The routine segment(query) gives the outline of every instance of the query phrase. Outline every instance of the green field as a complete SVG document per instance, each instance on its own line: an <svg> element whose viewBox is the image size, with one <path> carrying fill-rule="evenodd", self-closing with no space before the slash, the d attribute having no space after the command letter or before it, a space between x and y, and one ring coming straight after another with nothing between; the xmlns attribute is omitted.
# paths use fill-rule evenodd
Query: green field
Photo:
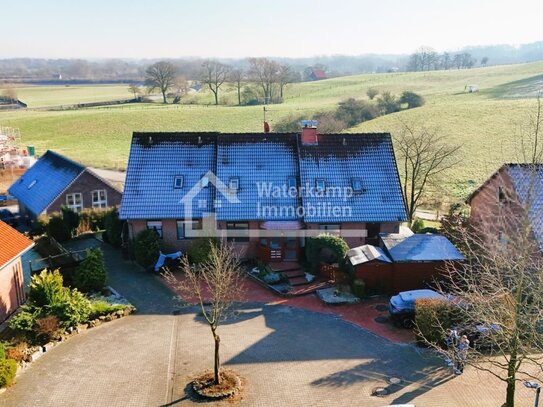
<svg viewBox="0 0 543 407"><path fill-rule="evenodd" d="M462 195L479 183L505 161L518 161L515 140L519 133L519 127L535 108L534 93L543 86L543 61L539 63L481 68L471 70L359 75L317 82L296 84L288 87L284 104L269 106L267 117L273 130L274 123L291 113L305 113L309 118L315 111L333 109L338 102L348 97L366 98L365 92L370 86L398 94L405 90L412 90L424 95L426 103L423 107L394 114L366 122L348 131L353 132L385 131L393 133L398 130L401 120L436 127L453 142L462 144L462 163L446 174L445 189ZM227 106L138 104L112 107L65 111L29 110L0 113L0 125L19 127L25 144L34 144L39 154L51 148L89 165L111 168L125 168L129 151L130 136L133 131L213 131L233 132L262 131L262 106L245 107ZM19 97L31 107L46 106L131 97L125 86L80 86L76 87L30 87L19 90ZM228 103L235 104L234 89L225 89L221 99ZM189 98L200 103L210 103L211 95L206 93ZM462 92L467 84L476 84L480 89L479 93L469 94Z"/></svg>

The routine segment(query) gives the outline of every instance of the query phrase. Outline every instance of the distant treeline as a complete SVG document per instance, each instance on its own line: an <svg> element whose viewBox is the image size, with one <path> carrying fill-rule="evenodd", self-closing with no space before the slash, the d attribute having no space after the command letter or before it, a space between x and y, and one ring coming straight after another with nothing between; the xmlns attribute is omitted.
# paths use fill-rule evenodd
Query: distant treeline
<svg viewBox="0 0 543 407"><path fill-rule="evenodd" d="M483 65L492 65L531 62L543 59L543 41L516 46L508 45L499 45L472 47L466 47L457 51L438 53L430 48L422 48L434 52L440 58L427 60L416 60L420 49L411 55L393 54L372 54L353 56L337 55L306 58L269 58L281 64L287 65L301 74L309 67L325 67L327 77L376 72L389 72L415 70L442 69L465 68ZM55 81L87 80L91 83L140 82L144 80L146 67L158 61L158 59L123 60L119 59L88 60L78 59L51 59L16 58L12 59L0 59L0 82L14 82ZM189 80L198 80L204 58L169 59L177 68L178 73ZM219 61L239 69L249 69L249 59L228 59L220 58Z"/></svg>

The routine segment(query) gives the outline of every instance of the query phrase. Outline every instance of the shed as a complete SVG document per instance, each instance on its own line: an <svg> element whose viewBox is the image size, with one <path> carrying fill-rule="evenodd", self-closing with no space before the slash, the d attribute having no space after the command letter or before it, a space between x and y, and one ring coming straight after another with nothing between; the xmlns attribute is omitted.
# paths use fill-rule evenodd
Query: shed
<svg viewBox="0 0 543 407"><path fill-rule="evenodd" d="M396 292L422 288L442 275L447 262L454 261L463 261L464 258L454 245L444 236L437 234L399 234L380 234L381 246L393 262L392 271L392 292Z"/></svg>
<svg viewBox="0 0 543 407"><path fill-rule="evenodd" d="M367 290L385 291L386 292L390 291L392 286L391 281L392 265L392 261L384 252L381 248L370 245L364 245L349 250L346 255L348 259L349 263L353 270L353 274L356 279L360 279L364 281Z"/></svg>

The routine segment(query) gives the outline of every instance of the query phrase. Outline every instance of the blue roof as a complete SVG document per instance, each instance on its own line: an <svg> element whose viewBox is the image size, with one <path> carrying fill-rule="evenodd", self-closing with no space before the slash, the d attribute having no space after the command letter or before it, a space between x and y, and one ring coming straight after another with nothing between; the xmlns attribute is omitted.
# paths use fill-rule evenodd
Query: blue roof
<svg viewBox="0 0 543 407"><path fill-rule="evenodd" d="M215 134L183 133L134 133L132 141L123 196L119 215L123 219L157 219L166 218L175 219L184 218L185 208L181 200L194 186L199 184L201 178L209 171L215 171L216 154L215 149ZM199 218L206 213L213 212L214 187L210 185L201 189L192 201L192 217ZM176 176L182 177L182 186L174 189L174 181Z"/></svg>
<svg viewBox="0 0 543 407"><path fill-rule="evenodd" d="M437 261L464 260L464 258L456 248L445 236L434 234L414 234L410 235L394 234L380 234L381 239L391 259L395 262L424 261Z"/></svg>
<svg viewBox="0 0 543 407"><path fill-rule="evenodd" d="M55 152L48 150L42 157L17 180L9 189L9 193L16 197L27 209L35 215L41 214L70 184L80 173L84 171L85 167Z"/></svg>
<svg viewBox="0 0 543 407"><path fill-rule="evenodd" d="M216 208L217 220L295 220L299 219L295 210L299 205L299 199L294 195L273 193L272 189L286 187L289 177L298 178L298 170L295 135L285 135L269 134L265 136L259 135L240 137L240 135L219 135L217 151L217 177L228 185L230 178L235 177L239 178L239 189L236 195L240 202L232 203L217 196L217 200L221 199L221 205Z"/></svg>
<svg viewBox="0 0 543 407"><path fill-rule="evenodd" d="M336 216L327 210L310 212L306 210L305 222L380 222L403 221L407 219L391 138L389 134L331 134L327 135L319 135L318 145L300 145L300 174L302 186L315 187L317 179L323 179L327 187L351 188L353 179L360 179L364 191L346 198L345 194L320 197L306 194L302 197L304 208L324 206L340 208L341 216Z"/></svg>
<svg viewBox="0 0 543 407"><path fill-rule="evenodd" d="M529 204L528 217L530 221L532 230L538 242L540 248L543 250L543 165L515 164L507 164L507 170L513 182L514 187L519 199L522 204Z"/></svg>
<svg viewBox="0 0 543 407"><path fill-rule="evenodd" d="M181 200L208 170L216 173L219 182L228 187L231 179L236 178L240 185L237 193L211 187L202 189L193 200L192 216L197 218L208 212L216 212L217 220L229 221L244 220L275 220L279 221L302 220L309 222L393 222L406 220L406 216L390 134L319 135L319 146L301 146L299 134L277 134L161 133L134 133L120 215L124 219L140 219L183 218L185 211ZM341 197L312 197L302 188L314 186L315 179L324 178L330 187L350 188L352 177L362 180L364 191L345 200ZM341 218L312 215L308 210L308 206L327 204L351 207L351 213ZM302 190L300 195L293 194L287 188L292 177ZM175 176L183 176L183 188L173 188ZM239 202L229 201L228 196L235 196Z"/></svg>

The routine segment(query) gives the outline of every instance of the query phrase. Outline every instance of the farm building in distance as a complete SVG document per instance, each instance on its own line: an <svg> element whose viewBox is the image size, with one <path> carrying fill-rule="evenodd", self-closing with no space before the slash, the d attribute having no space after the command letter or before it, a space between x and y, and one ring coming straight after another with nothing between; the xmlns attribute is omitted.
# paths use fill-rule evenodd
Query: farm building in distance
<svg viewBox="0 0 543 407"><path fill-rule="evenodd" d="M100 176L91 169L69 159L49 149L42 157L17 180L13 184L8 191L18 200L20 215L33 217L60 211L61 206L66 206L78 212L87 208L104 208L118 206L121 201L122 193L118 186Z"/></svg>
<svg viewBox="0 0 543 407"><path fill-rule="evenodd" d="M21 262L21 256L33 247L34 243L23 235L5 223L0 220L0 323L4 321L20 307L25 301L23 266Z"/></svg>
<svg viewBox="0 0 543 407"><path fill-rule="evenodd" d="M327 79L327 75L325 71L321 69L313 69L308 78L311 81L315 81Z"/></svg>

